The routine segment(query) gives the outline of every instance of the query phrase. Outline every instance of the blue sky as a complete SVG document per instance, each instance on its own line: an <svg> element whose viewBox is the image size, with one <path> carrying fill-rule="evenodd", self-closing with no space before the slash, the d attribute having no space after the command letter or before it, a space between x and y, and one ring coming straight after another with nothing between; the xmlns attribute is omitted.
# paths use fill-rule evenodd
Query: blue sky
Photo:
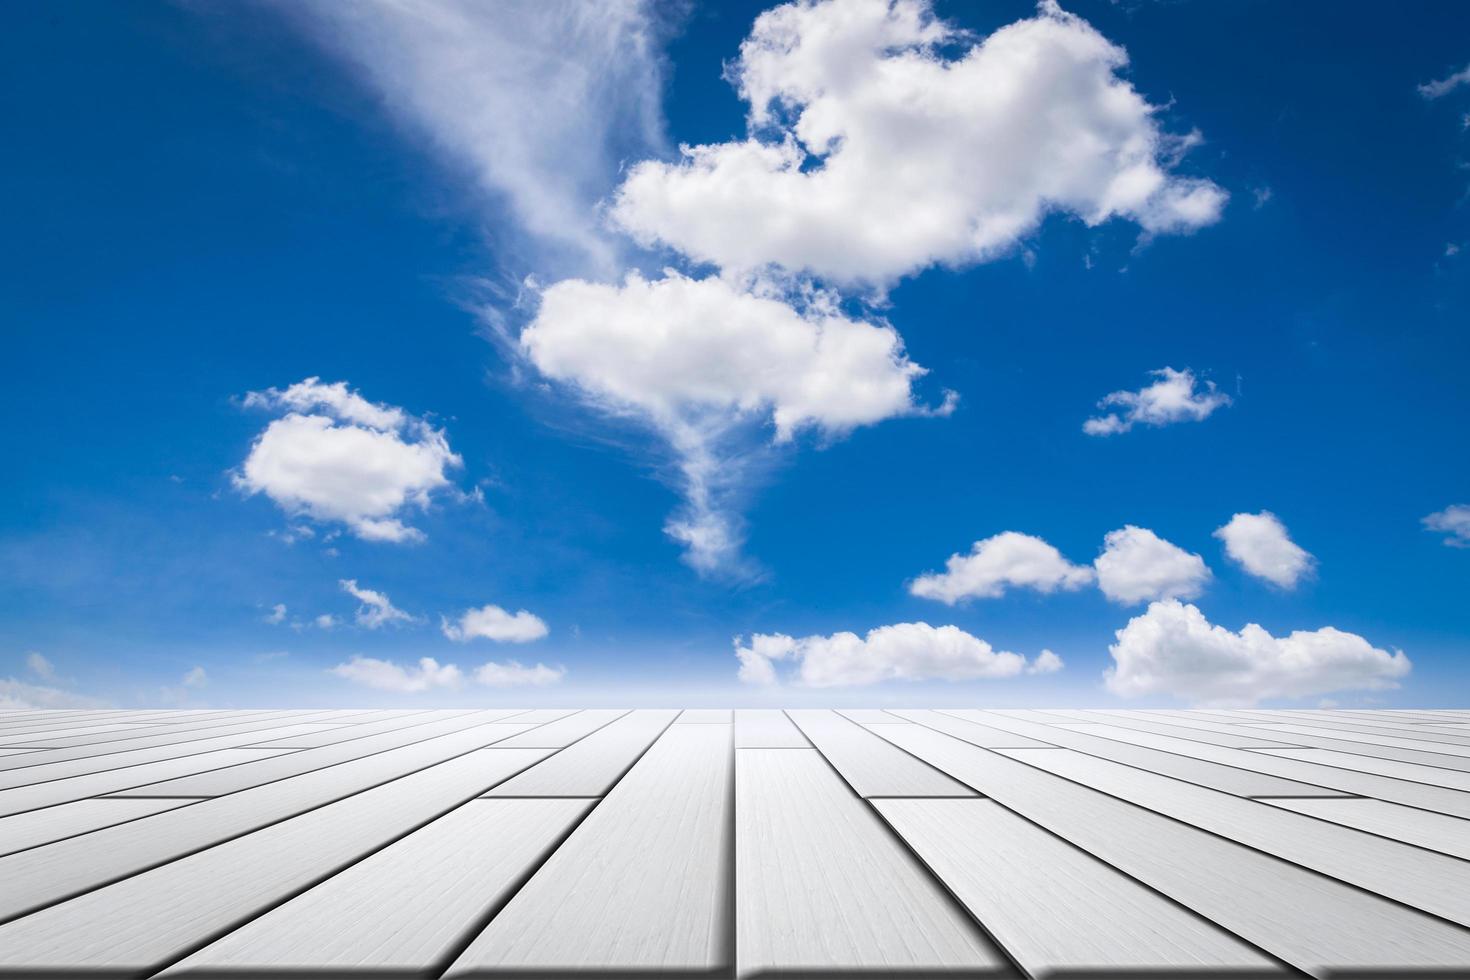
<svg viewBox="0 0 1470 980"><path fill-rule="evenodd" d="M271 705L544 703L1161 705L1223 703L1464 706L1470 681L1470 505L1469 240L1470 14L1456 5L1265 3L883 4L510 5L500 15L442 0L407 20L387 4L116 4L14 9L3 39L5 267L6 427L0 431L0 699L9 704ZM1128 431L1088 435L1083 424L1111 412ZM960 575L915 587L955 555Z"/></svg>

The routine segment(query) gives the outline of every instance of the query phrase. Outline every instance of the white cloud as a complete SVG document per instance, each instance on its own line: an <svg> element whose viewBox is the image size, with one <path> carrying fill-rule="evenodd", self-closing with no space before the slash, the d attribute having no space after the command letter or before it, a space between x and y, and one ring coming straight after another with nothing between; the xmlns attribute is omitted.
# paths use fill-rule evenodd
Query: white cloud
<svg viewBox="0 0 1470 980"><path fill-rule="evenodd" d="M930 573L919 577L909 586L912 595L939 600L952 605L967 598L995 598L1003 595L1008 587L1030 588L1043 593L1078 589L1091 583L1094 577L1093 569L1068 562L1056 548L1040 538L1012 531L1007 531L974 543L969 555L954 554L947 560L945 573Z"/></svg>
<svg viewBox="0 0 1470 980"><path fill-rule="evenodd" d="M1160 130L1154 108L1120 76L1128 57L1087 23L1044 0L1036 17L1011 24L980 40L934 17L927 0L839 0L785 4L761 14L728 73L749 105L748 139L686 148L679 163L645 162L634 167L615 198L612 216L643 243L659 242L728 271L751 271L771 264L841 283L881 285L930 265L983 261L1009 252L1052 211L1073 215L1092 226L1116 217L1136 222L1149 233L1187 232L1217 220L1227 196L1215 183L1170 172L1199 135L1173 136Z"/></svg>
<svg viewBox="0 0 1470 980"><path fill-rule="evenodd" d="M1440 98L1463 86L1470 85L1470 64L1466 67L1449 75L1445 78L1418 85L1418 91L1423 97L1431 100Z"/></svg>
<svg viewBox="0 0 1470 980"><path fill-rule="evenodd" d="M110 706L104 700L78 694L55 687L32 684L10 677L0 679L0 709L7 710L30 709L83 709L104 708Z"/></svg>
<svg viewBox="0 0 1470 980"><path fill-rule="evenodd" d="M1197 597L1212 577L1201 556L1186 551L1159 537L1149 529L1129 525L1106 534L1103 553L1094 561L1099 587L1108 599L1123 604L1132 604L1152 600Z"/></svg>
<svg viewBox="0 0 1470 980"><path fill-rule="evenodd" d="M1450 506L1440 511L1427 516L1421 520L1427 530L1445 533L1444 545L1465 548L1470 546L1470 505L1460 504Z"/></svg>
<svg viewBox="0 0 1470 980"><path fill-rule="evenodd" d="M493 687L524 686L545 686L559 682L565 675L565 669L558 667L554 668L538 663L533 667L526 667L515 661L508 661L503 663L487 662L477 669L474 676L477 682L483 685Z"/></svg>
<svg viewBox="0 0 1470 980"><path fill-rule="evenodd" d="M891 417L947 411L921 408L914 403L912 385L925 371L906 357L900 337L889 325L846 318L823 294L813 294L802 312L777 297L742 291L721 278L690 279L671 272L655 281L632 274L620 287L569 279L545 289L535 318L520 335L520 350L545 376L570 385L582 399L608 415L635 418L655 428L674 452L686 507L669 521L666 531L686 546L688 562L706 573L737 565L741 530L730 500L742 477L740 459L752 452L749 430L769 427L775 444L788 442L803 428L831 437Z"/></svg>
<svg viewBox="0 0 1470 980"><path fill-rule="evenodd" d="M864 638L850 632L795 638L782 634L755 634L748 639L736 636L734 646L739 665L738 678L747 683L767 685L779 683L776 662L791 662L794 666L791 672L798 684L814 687L864 685L893 680L914 681L936 679L956 681L1013 677L1026 670L1026 660L1016 653L994 650L988 643L952 625L934 627L924 623L906 623L873 628ZM1039 671L1057 670L1060 659L1038 658Z"/></svg>
<svg viewBox="0 0 1470 980"><path fill-rule="evenodd" d="M335 627L338 623L336 617L330 614L320 614L313 620L313 624L318 628L325 630L329 630Z"/></svg>
<svg viewBox="0 0 1470 980"><path fill-rule="evenodd" d="M331 669L331 673L353 682L377 689L405 693L417 693L436 688L454 689L462 686L466 677L458 666L451 664L440 665L433 657L420 658L416 667L406 667L384 660L354 656L347 662ZM533 667L526 667L514 661L502 663L487 662L475 669L472 676L476 683L492 687L525 686L542 686L559 682L565 675L565 670L538 663Z"/></svg>
<svg viewBox="0 0 1470 980"><path fill-rule="evenodd" d="M1058 672L1065 667L1062 658L1049 649L1043 649L1026 669L1027 674L1048 674Z"/></svg>
<svg viewBox="0 0 1470 980"><path fill-rule="evenodd" d="M456 688L463 682L459 667L451 664L441 666L434 658L421 657L416 668L406 668L392 662L355 655L346 663L333 667L330 672L352 682L377 689L406 693L415 693L435 688Z"/></svg>
<svg viewBox="0 0 1470 980"><path fill-rule="evenodd" d="M1226 394L1218 392L1214 383L1206 381L1201 389L1193 372L1188 369L1179 371L1166 367L1150 373L1160 380L1137 391L1116 391L1104 397L1097 405L1101 408L1119 407L1122 411L1087 419L1082 430L1089 435L1104 436L1127 432L1139 424L1157 427L1184 421L1201 421L1218 409L1232 403Z"/></svg>
<svg viewBox="0 0 1470 980"><path fill-rule="evenodd" d="M273 625L278 625L285 621L288 611L286 604L276 603L272 608L271 612L264 617L264 622Z"/></svg>
<svg viewBox="0 0 1470 980"><path fill-rule="evenodd" d="M1301 579L1311 573L1315 564L1314 557L1291 540L1283 523L1268 510L1258 514L1236 513L1228 523L1215 531L1213 535L1224 542L1227 555L1252 575L1265 579L1283 588L1294 588Z"/></svg>
<svg viewBox="0 0 1470 980"><path fill-rule="evenodd" d="M234 483L247 494L264 493L291 516L345 524L357 537L371 541L405 542L422 540L423 533L402 523L401 516L410 506L427 507L434 492L450 485L445 470L462 466L462 459L450 450L444 433L394 407L367 402L341 382L329 385L310 378L286 389L251 393L245 397L245 406L287 411L284 417L274 420L255 441Z"/></svg>
<svg viewBox="0 0 1470 980"><path fill-rule="evenodd" d="M503 202L538 246L537 262L607 270L617 250L600 229L596 203L612 189L621 160L663 147L661 104L663 73L658 5L638 0L525 0L484 3L473 0L371 0L352 4L326 0L306 0L278 6L329 50L344 58L379 92L389 111L460 167L496 202Z"/></svg>
<svg viewBox="0 0 1470 980"><path fill-rule="evenodd" d="M549 634L548 626L541 618L523 609L513 614L496 605L489 604L479 608L466 610L460 617L457 623L441 618L441 629L445 636L455 642L463 643L478 638L501 642L524 643L540 639Z"/></svg>
<svg viewBox="0 0 1470 980"><path fill-rule="evenodd" d="M361 604L354 615L357 625L367 629L377 629L385 625L414 621L414 617L393 606L386 594L359 586L355 579L341 579L338 583L343 590L357 599Z"/></svg>
<svg viewBox="0 0 1470 980"><path fill-rule="evenodd" d="M50 682L57 682L59 678L52 663L45 657L37 652L33 651L26 654L26 665L28 670L39 679Z"/></svg>
<svg viewBox="0 0 1470 980"><path fill-rule="evenodd" d="M198 689L207 686L208 682L207 674L204 668L196 665L192 668L181 678L180 683L183 687L191 689Z"/></svg>
<svg viewBox="0 0 1470 980"><path fill-rule="evenodd" d="M1171 600L1156 602L1116 633L1117 642L1109 648L1115 665L1105 672L1105 684L1112 693L1125 697L1170 695L1205 705L1224 706L1251 705L1265 699L1300 698L1347 690L1377 690L1396 687L1398 680L1409 674L1411 663L1401 650L1391 653L1371 646L1363 637L1328 627L1275 638L1257 624L1248 624L1238 633L1210 624L1197 607Z"/></svg>

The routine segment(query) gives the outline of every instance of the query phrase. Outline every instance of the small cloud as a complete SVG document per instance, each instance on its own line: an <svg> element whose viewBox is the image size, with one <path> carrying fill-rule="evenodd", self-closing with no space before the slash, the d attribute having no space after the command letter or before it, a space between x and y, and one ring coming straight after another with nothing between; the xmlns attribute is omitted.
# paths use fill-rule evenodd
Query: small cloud
<svg viewBox="0 0 1470 980"><path fill-rule="evenodd" d="M1264 207L1273 198L1273 191L1271 187L1265 185L1252 189L1253 205L1253 209L1258 210Z"/></svg>
<svg viewBox="0 0 1470 980"><path fill-rule="evenodd" d="M1204 381L1202 388L1192 370L1179 371L1166 367L1150 373L1160 380L1137 391L1114 391L1098 402L1098 408L1119 407L1121 411L1087 419L1082 428L1087 435L1108 436L1127 432L1139 424L1156 427L1187 421L1202 421L1218 409L1232 404L1230 397L1218 391L1214 382Z"/></svg>
<svg viewBox="0 0 1470 980"><path fill-rule="evenodd" d="M548 635L549 629L546 623L537 616L523 609L513 614L498 606L491 604L479 608L466 610L455 623L441 616L441 631L451 641L462 643L481 638L497 642L523 643L538 640Z"/></svg>
<svg viewBox="0 0 1470 980"><path fill-rule="evenodd" d="M850 632L794 638L784 634L754 634L747 643L743 637L734 638L735 653L739 663L738 678L745 683L771 686L779 682L775 663L792 662L795 683L812 687L868 685L893 680L915 681L937 679L956 681L1012 677L1021 674L1026 666L1023 656L1007 651L996 651L987 642L952 625L936 627L920 622L883 626L869 631L864 638Z"/></svg>
<svg viewBox="0 0 1470 980"><path fill-rule="evenodd" d="M974 543L970 555L954 554L947 560L945 572L924 574L911 583L909 590L913 595L938 600L951 605L968 598L998 598L1009 588L1028 588L1046 594L1061 590L1076 590L1093 582L1094 574L1090 567L1071 564L1057 549L1041 538L1013 531L1007 531Z"/></svg>
<svg viewBox="0 0 1470 980"><path fill-rule="evenodd" d="M206 672L204 668L196 665L187 672L181 680L181 685L186 688L195 689L203 688L207 685L208 681Z"/></svg>
<svg viewBox="0 0 1470 980"><path fill-rule="evenodd" d="M331 614L324 614L316 616L313 621L313 625L320 629L327 630L335 628L338 624L336 617Z"/></svg>
<svg viewBox="0 0 1470 980"><path fill-rule="evenodd" d="M493 687L526 686L544 686L559 682L565 676L566 670L560 667L552 668L540 663L532 667L526 667L515 661L508 661L503 663L487 662L475 670L475 680L482 685Z"/></svg>
<svg viewBox="0 0 1470 980"><path fill-rule="evenodd" d="M1128 525L1105 535L1104 552L1094 562L1100 589L1109 600L1126 605L1152 600L1197 597L1213 576L1201 556L1188 552L1161 538L1149 529Z"/></svg>
<svg viewBox="0 0 1470 980"><path fill-rule="evenodd" d="M1448 546L1460 548L1470 548L1470 504L1456 504L1431 514L1421 520L1426 530L1444 533L1446 536L1443 543Z"/></svg>
<svg viewBox="0 0 1470 980"><path fill-rule="evenodd" d="M358 626L368 629L378 629L385 625L414 621L414 617L393 606L386 594L362 587L353 579L341 579L339 584L343 590L357 599L361 604L355 614L355 621Z"/></svg>
<svg viewBox="0 0 1470 980"><path fill-rule="evenodd" d="M1268 510L1258 514L1236 513L1228 523L1215 531L1214 536L1224 542L1227 555L1252 575L1266 580L1285 589L1294 588L1302 578L1311 574L1315 565L1314 557L1291 540L1283 523Z"/></svg>
<svg viewBox="0 0 1470 980"><path fill-rule="evenodd" d="M1470 64L1465 67L1441 79L1428 82L1418 86L1418 91L1424 99L1432 100L1440 98L1465 85L1470 84Z"/></svg>
<svg viewBox="0 0 1470 980"><path fill-rule="evenodd" d="M32 651L26 654L26 665L29 672L41 680L49 682L58 682L59 678L51 662L40 653Z"/></svg>
<svg viewBox="0 0 1470 980"><path fill-rule="evenodd" d="M1061 671L1065 667L1062 658L1049 649L1044 649L1026 669L1026 674L1049 674Z"/></svg>
<svg viewBox="0 0 1470 980"><path fill-rule="evenodd" d="M378 659L354 656L346 663L331 668L331 673L358 684L377 689L405 693L416 693L435 688L458 688L462 682L462 675L458 667L452 664L440 665L434 658L426 657L419 659L417 667L406 668L394 663Z"/></svg>
<svg viewBox="0 0 1470 980"><path fill-rule="evenodd" d="M272 607L271 612L264 617L264 622L268 624L275 625L283 623L286 619L288 610L286 604L277 603Z"/></svg>

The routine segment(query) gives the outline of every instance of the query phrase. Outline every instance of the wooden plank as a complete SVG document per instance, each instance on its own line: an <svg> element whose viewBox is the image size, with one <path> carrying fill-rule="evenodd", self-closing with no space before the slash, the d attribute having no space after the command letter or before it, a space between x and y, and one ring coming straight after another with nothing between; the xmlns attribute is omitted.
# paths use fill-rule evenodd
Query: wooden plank
<svg viewBox="0 0 1470 980"><path fill-rule="evenodd" d="M255 975L291 975L434 976L445 958L461 946L466 930L477 929L487 912L497 909L593 804L587 800L519 799L511 800L474 799L237 929L159 974L159 978Z"/></svg>
<svg viewBox="0 0 1470 980"><path fill-rule="evenodd" d="M912 971L964 971L965 975L1011 975L1008 962L882 824L869 807L846 786L816 750L752 749L736 753L736 977L867 974L900 975Z"/></svg>
<svg viewBox="0 0 1470 980"><path fill-rule="evenodd" d="M1380 718L1370 720L1341 717L1338 712L1284 711L1280 712L1250 712L1252 727L1259 727L1264 724L1301 724L1315 728L1336 731L1347 731L1370 735L1383 735L1470 746L1470 733L1436 725Z"/></svg>
<svg viewBox="0 0 1470 980"><path fill-rule="evenodd" d="M146 731L155 730L149 726L128 724L109 724L86 727L74 727L48 731L36 731L0 736L0 746L9 747L29 747L40 748L61 747L57 744L89 744L103 736L124 732L136 734L141 730Z"/></svg>
<svg viewBox="0 0 1470 980"><path fill-rule="evenodd" d="M525 726L500 723L443 736L206 801L152 818L147 825L126 824L0 859L0 877L7 885L0 893L0 920L8 919L242 835L436 765L524 730Z"/></svg>
<svg viewBox="0 0 1470 980"><path fill-rule="evenodd" d="M1052 743L974 721L969 715L958 717L958 712L949 713L933 710L918 710L898 709L895 714L910 722L924 725L980 747L996 748L1046 747Z"/></svg>
<svg viewBox="0 0 1470 980"><path fill-rule="evenodd" d="M1263 801L1279 807L1470 861L1470 821L1374 799L1269 799Z"/></svg>
<svg viewBox="0 0 1470 980"><path fill-rule="evenodd" d="M232 713L223 716L197 720L183 725L151 725L123 730L96 736L64 737L45 742L43 747L56 753L75 748L97 748L97 754L120 750L116 746L128 747L153 744L149 739L159 736L216 730L223 732L245 730L250 726L265 728L273 721L284 717L335 725L346 724L340 717L345 713L338 711L314 712L269 712L258 718L241 718Z"/></svg>
<svg viewBox="0 0 1470 980"><path fill-rule="evenodd" d="M113 794L120 796L170 796L213 797L222 796L290 777L298 776L345 762L369 757L378 753L430 740L444 735L472 730L487 723L496 723L507 714L497 709L448 718L422 725L387 731L357 739L281 755L274 754L236 766L140 785ZM521 725L512 731L523 732L534 730L531 725Z"/></svg>
<svg viewBox="0 0 1470 980"><path fill-rule="evenodd" d="M992 799L1275 956L1314 976L1357 974L1400 975L1417 969L1470 969L1470 940L1465 930L1399 904L1016 761L1001 752L985 750L921 726L883 726L882 737L918 755ZM1012 750L1038 758L1056 755L1068 750Z"/></svg>
<svg viewBox="0 0 1470 980"><path fill-rule="evenodd" d="M255 743L251 747L300 749L321 747L370 735L407 728L465 715L472 713L475 709L456 709L391 711L382 712L371 721L361 721L342 727ZM499 720L507 720L519 712L506 709Z"/></svg>
<svg viewBox="0 0 1470 980"><path fill-rule="evenodd" d="M0 748L0 756L16 755L23 754L28 751L35 751L30 749L14 748Z"/></svg>
<svg viewBox="0 0 1470 980"><path fill-rule="evenodd" d="M1470 794L1399 778L1316 764L1310 754L1326 750L1282 750L1301 754L1292 758L1284 758L1276 751L1253 751L1227 748L1108 726L1079 724L1074 728L1100 737L1208 760L1332 788L1346 794L1375 798L1470 819ZM1390 766L1413 768L1403 763L1384 763ZM1470 789L1470 774L1457 774L1465 777L1466 785Z"/></svg>
<svg viewBox="0 0 1470 980"><path fill-rule="evenodd" d="M975 795L973 791L883 740L866 729L828 710L800 709L787 712L804 734L860 796L867 798L891 796L946 797L967 797Z"/></svg>
<svg viewBox="0 0 1470 980"><path fill-rule="evenodd" d="M1258 750L1258 754L1269 757L1294 759L1356 772L1377 774L1397 779L1470 792L1470 772L1402 761L1316 748L1299 749Z"/></svg>
<svg viewBox="0 0 1470 980"><path fill-rule="evenodd" d="M1040 740L1045 739L1057 746L1088 754L1243 797L1268 795L1285 796L1341 796L1341 790L1281 778L1254 770L1204 760L1197 757L1113 741L1064 726L1044 726L1011 718L996 712L972 711L953 711L946 714L993 723L996 727Z"/></svg>
<svg viewBox="0 0 1470 980"><path fill-rule="evenodd" d="M1034 978L1063 975L1152 976L1221 975L1286 976L1281 966L1240 940L989 799L892 799L875 801L874 806L1006 951Z"/></svg>
<svg viewBox="0 0 1470 980"><path fill-rule="evenodd" d="M1002 710L995 712L1020 719L1041 722L1056 724L1072 722L1101 723L1236 748L1267 748L1300 747L1298 742L1283 735L1273 739L1266 734L1242 734L1226 724L1193 721L1185 718L1171 718L1168 722L1142 717L1149 713L1138 711L1086 711L1057 709L1041 712Z"/></svg>
<svg viewBox="0 0 1470 980"><path fill-rule="evenodd" d="M192 741L232 734L271 731L284 725L317 724L320 730L329 727L338 727L342 723L326 721L334 712L292 713L287 718L277 717L233 723L226 725L212 724L206 727L185 726L146 736L99 744L44 750L19 758L0 759L0 770L4 770L109 755L146 748L187 743Z"/></svg>
<svg viewBox="0 0 1470 980"><path fill-rule="evenodd" d="M810 748L811 744L792 723L783 711L776 709L740 709L735 711L735 748Z"/></svg>
<svg viewBox="0 0 1470 980"><path fill-rule="evenodd" d="M1470 759L1442 753L1433 753L1399 747L1299 735L1295 739L1306 744L1282 748L1318 750L1327 750L1341 756L1354 756L1408 763L1421 767L1437 768L1460 773L1470 773ZM1256 749L1252 751L1268 751L1276 753L1276 749Z"/></svg>
<svg viewBox="0 0 1470 980"><path fill-rule="evenodd" d="M223 768L260 759L264 755L278 755L291 750L224 749L213 752L35 784L29 786L0 790L0 816L19 813L109 794L158 780Z"/></svg>
<svg viewBox="0 0 1470 980"><path fill-rule="evenodd" d="M683 724L699 723L716 724L729 724L733 721L731 709L686 709L680 715L676 722Z"/></svg>
<svg viewBox="0 0 1470 980"><path fill-rule="evenodd" d="M1363 744L1378 746L1390 746L1422 752L1454 756L1460 759L1470 759L1470 744L1458 744L1414 738L1377 734L1365 734L1357 732L1293 724L1265 724L1251 727L1274 732L1283 732L1295 737L1309 736L1314 744L1326 739L1337 743L1334 747L1349 751L1357 751L1352 746Z"/></svg>
<svg viewBox="0 0 1470 980"><path fill-rule="evenodd" d="M904 719L895 714L883 709L836 709L837 713L861 725L892 723L901 723Z"/></svg>
<svg viewBox="0 0 1470 980"><path fill-rule="evenodd" d="M34 976L50 971L91 976L146 976L226 930L293 896L476 796L493 783L545 756L547 749L491 750L470 752L345 799L128 878L0 926L0 976ZM112 830L168 820L218 801L208 801ZM64 842L13 857L55 850L70 842ZM76 840L84 840L113 832L101 831Z"/></svg>
<svg viewBox="0 0 1470 980"><path fill-rule="evenodd" d="M86 774L116 770L137 765L224 749L240 747L258 736L257 732L246 732L94 757L57 762L0 772L0 789L6 789L73 777ZM307 724L285 726L267 731L285 736L297 733L321 730L324 726Z"/></svg>
<svg viewBox="0 0 1470 980"><path fill-rule="evenodd" d="M445 977L469 977L491 972L553 975L595 971L633 976L703 973L730 968L732 755L732 726L709 724L673 724L453 963Z"/></svg>
<svg viewBox="0 0 1470 980"><path fill-rule="evenodd" d="M491 790L487 797L596 797L605 795L673 721L678 714L676 709L642 709L627 714ZM499 744L509 746L518 736Z"/></svg>
<svg viewBox="0 0 1470 980"><path fill-rule="evenodd" d="M1470 925L1470 864L1337 825L1068 750L996 750L1019 761L1292 862L1463 925Z"/></svg>
<svg viewBox="0 0 1470 980"><path fill-rule="evenodd" d="M196 801L184 799L158 800L124 800L86 799L45 809L0 818L0 856L10 854L189 804Z"/></svg>
<svg viewBox="0 0 1470 980"><path fill-rule="evenodd" d="M627 713L627 709L588 709L578 711L563 718L541 725L536 728L507 740L507 747L530 747L563 748L585 737Z"/></svg>
<svg viewBox="0 0 1470 980"><path fill-rule="evenodd" d="M67 712L26 712L30 717L14 717L0 719L0 737L20 732L34 732L92 725L119 723L146 724L165 723L174 720L174 716L182 713L175 710L154 711L89 711ZM217 715L223 712L211 712Z"/></svg>

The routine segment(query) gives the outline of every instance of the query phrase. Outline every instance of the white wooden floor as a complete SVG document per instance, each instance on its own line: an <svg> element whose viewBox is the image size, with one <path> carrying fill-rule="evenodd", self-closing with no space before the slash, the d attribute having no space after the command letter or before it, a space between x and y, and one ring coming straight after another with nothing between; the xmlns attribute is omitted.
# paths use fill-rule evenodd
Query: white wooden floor
<svg viewBox="0 0 1470 980"><path fill-rule="evenodd" d="M479 977L1194 977L1470 977L1470 711L509 710L357 711L0 711L0 977L458 978Z"/></svg>

